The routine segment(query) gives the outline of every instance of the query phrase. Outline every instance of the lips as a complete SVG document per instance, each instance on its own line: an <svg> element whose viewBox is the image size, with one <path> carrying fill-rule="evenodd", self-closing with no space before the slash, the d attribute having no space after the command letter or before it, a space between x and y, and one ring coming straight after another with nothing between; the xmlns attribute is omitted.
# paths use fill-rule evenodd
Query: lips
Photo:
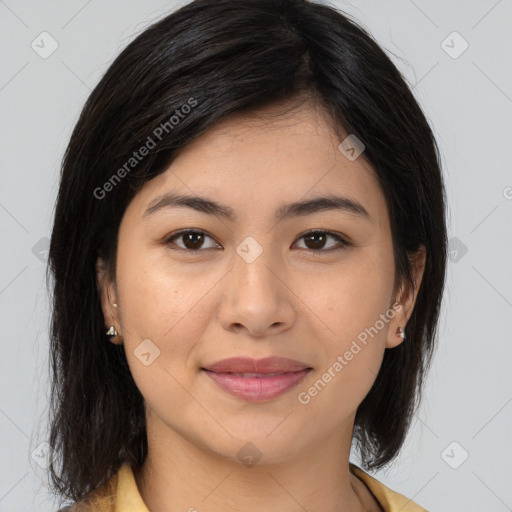
<svg viewBox="0 0 512 512"><path fill-rule="evenodd" d="M307 364L292 359L274 356L258 360L256 359L241 357L236 357L225 359L204 367L203 369L217 373L222 373L239 374L247 376L252 375L252 376L263 375L281 374L297 372L310 368Z"/></svg>
<svg viewBox="0 0 512 512"><path fill-rule="evenodd" d="M289 391L300 383L312 368L301 362L287 358L275 357L270 357L258 360L238 357L223 360L203 368L202 369L208 377L214 381L220 388L232 395L250 402L259 402L271 400Z"/></svg>
<svg viewBox="0 0 512 512"><path fill-rule="evenodd" d="M274 399L288 392L300 383L312 369L305 369L300 371L286 373L274 376L270 376L261 374L257 377L251 377L237 376L231 373L218 373L205 370L204 373L220 387L224 391L240 399L251 402L261 402Z"/></svg>

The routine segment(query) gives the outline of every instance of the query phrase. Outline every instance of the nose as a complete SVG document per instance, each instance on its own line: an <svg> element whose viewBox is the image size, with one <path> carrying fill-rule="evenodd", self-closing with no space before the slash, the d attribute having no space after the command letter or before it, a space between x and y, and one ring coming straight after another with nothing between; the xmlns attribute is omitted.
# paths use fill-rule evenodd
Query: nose
<svg viewBox="0 0 512 512"><path fill-rule="evenodd" d="M223 301L219 314L221 323L224 329L241 334L243 330L251 337L265 338L276 335L292 326L296 315L293 305L293 294L286 284L286 280L282 266L277 263L270 250L264 250L254 261L250 262L237 254L232 268L224 280Z"/></svg>

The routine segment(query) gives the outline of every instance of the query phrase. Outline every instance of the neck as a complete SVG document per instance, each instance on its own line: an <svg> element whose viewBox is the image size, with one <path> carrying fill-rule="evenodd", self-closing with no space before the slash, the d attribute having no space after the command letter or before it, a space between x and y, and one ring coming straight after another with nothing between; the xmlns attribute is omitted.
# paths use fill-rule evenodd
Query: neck
<svg viewBox="0 0 512 512"><path fill-rule="evenodd" d="M264 511L295 512L306 510L323 510L329 512L360 512L365 510L361 504L360 483L355 485L355 477L349 473L349 461L352 423L337 431L328 439L319 440L316 446L302 447L280 459L266 458L272 462L251 464L250 458L243 459L243 455L253 455L253 460L257 458L255 448L246 447L239 460L236 455L229 457L200 446L166 426L148 422L148 455L141 468L134 468L134 477L143 500L152 512L204 511L215 512L251 512Z"/></svg>

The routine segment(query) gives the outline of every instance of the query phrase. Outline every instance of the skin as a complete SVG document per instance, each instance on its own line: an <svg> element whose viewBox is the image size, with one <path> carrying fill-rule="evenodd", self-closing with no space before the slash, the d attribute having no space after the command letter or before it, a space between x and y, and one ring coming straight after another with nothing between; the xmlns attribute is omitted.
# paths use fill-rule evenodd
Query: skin
<svg viewBox="0 0 512 512"><path fill-rule="evenodd" d="M274 106L254 114L225 119L182 150L167 171L146 183L127 208L119 229L116 282L109 282L98 259L98 277L106 328L113 324L120 335L111 342L123 343L132 375L145 400L149 451L147 461L133 472L142 498L152 512L197 510L207 512L255 511L284 512L315 510L354 512L382 510L365 485L349 472L350 447L356 410L376 379L385 349L392 349L403 341L396 333L398 326L405 327L417 297L406 285L395 287L394 262L389 218L384 197L369 163L361 156L352 162L337 148L340 141L323 110L309 106L264 120L258 114L281 113ZM314 368L297 387L272 400L254 404L226 393L199 368L231 356L265 357L274 355L296 359ZM282 204L335 192L357 200L369 211L371 221L345 211L331 209L275 223L274 213ZM360 332L374 324L396 301L401 305L373 338L306 406L298 401L298 392L308 390L337 359L347 351ZM236 222L186 208L167 208L143 218L144 209L161 194L171 191L208 197L231 207L237 215ZM337 233L352 243L338 252L327 252L339 243L330 237L323 243L303 235L313 229ZM160 349L160 355L147 367L133 353L144 339L149 339ZM250 264L235 251L248 235L254 238L264 251ZM236 453L250 441L262 453L258 463L248 468ZM168 236L187 227L206 232L202 243L180 236L165 244ZM416 257L414 273L417 285L421 282L425 252ZM325 252L313 255L314 248Z"/></svg>

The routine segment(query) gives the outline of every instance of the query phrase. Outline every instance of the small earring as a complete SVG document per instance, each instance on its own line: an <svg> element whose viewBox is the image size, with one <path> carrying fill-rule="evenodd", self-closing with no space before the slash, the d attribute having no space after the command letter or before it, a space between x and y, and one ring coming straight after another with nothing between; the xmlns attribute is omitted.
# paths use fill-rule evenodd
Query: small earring
<svg viewBox="0 0 512 512"><path fill-rule="evenodd" d="M404 330L400 327L398 327L397 330L396 334L403 339L405 339L405 334Z"/></svg>
<svg viewBox="0 0 512 512"><path fill-rule="evenodd" d="M122 336L120 336L113 325L106 331L106 334L111 342L115 344L122 344L124 340L123 340Z"/></svg>
<svg viewBox="0 0 512 512"><path fill-rule="evenodd" d="M118 307L117 303L113 303L113 307L117 307L116 308Z"/></svg>
<svg viewBox="0 0 512 512"><path fill-rule="evenodd" d="M117 336L118 334L113 325L106 331L106 335L110 337Z"/></svg>

